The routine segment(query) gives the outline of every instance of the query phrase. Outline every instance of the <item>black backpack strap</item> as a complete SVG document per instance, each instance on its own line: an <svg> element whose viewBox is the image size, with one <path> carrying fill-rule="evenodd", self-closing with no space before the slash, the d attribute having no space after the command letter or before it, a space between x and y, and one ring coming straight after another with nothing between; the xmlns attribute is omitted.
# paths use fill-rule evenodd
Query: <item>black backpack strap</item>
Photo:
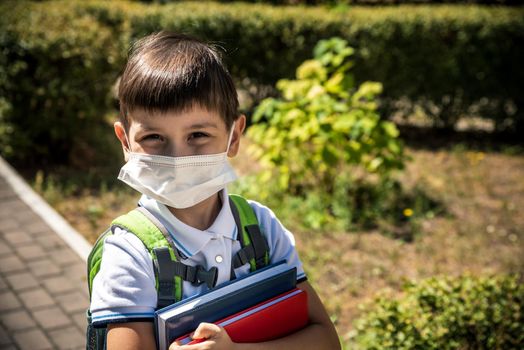
<svg viewBox="0 0 524 350"><path fill-rule="evenodd" d="M246 226L251 242L251 244L242 247L233 258L233 267L237 268L244 265L248 263L254 259L256 266L256 270L266 266L266 254L269 250L268 244L264 237L260 231L259 227L251 225L252 226Z"/></svg>
<svg viewBox="0 0 524 350"><path fill-rule="evenodd" d="M232 259L232 270L248 263L251 265L251 272L261 268L269 264L269 247L266 239L259 227L258 221L254 212L250 205L244 198L237 195L230 195L230 205L233 216L237 225L238 233L238 238L242 247Z"/></svg>
<svg viewBox="0 0 524 350"><path fill-rule="evenodd" d="M86 312L87 321L86 338L86 350L106 350L106 345L107 327L94 327L92 324L92 320L90 310L89 312L89 308Z"/></svg>
<svg viewBox="0 0 524 350"><path fill-rule="evenodd" d="M216 286L218 275L218 268L214 267L208 270L201 266L192 266L182 263L182 260L186 258L176 247L174 242L171 236L165 227L156 217L143 207L137 209L152 222L162 233L166 241L168 241L171 248L163 246L152 249L153 261L154 270L158 285L158 300L157 307L161 308L181 300L182 296L182 283L178 279L192 283L194 285L206 284L208 288L212 288Z"/></svg>
<svg viewBox="0 0 524 350"><path fill-rule="evenodd" d="M156 217L143 207L137 209L142 213L161 231L164 236L165 240L169 242L171 249L165 246L157 247L152 250L153 260L153 265L158 286L157 293L158 299L157 308L161 308L181 300L183 294L182 292L183 284L180 280L188 281L195 285L205 283L209 288L213 288L216 284L218 276L218 270L215 266L208 271L201 266L194 267L180 262L186 258L176 247L174 242L171 236L165 227ZM173 252L173 257L170 252Z"/></svg>
<svg viewBox="0 0 524 350"><path fill-rule="evenodd" d="M177 293L175 283L175 263L177 262L172 260L169 248L164 247L153 248L153 263L157 284L157 308L162 308L171 304L177 301Z"/></svg>
<svg viewBox="0 0 524 350"><path fill-rule="evenodd" d="M199 285L205 282L208 288L213 288L216 284L218 274L218 270L215 266L208 270L205 269L201 266L190 266L178 261L173 261L169 249L165 247L154 248L154 253L156 257L154 261L154 266L158 280L158 284L159 302L169 300L174 293L173 286L173 281L176 276L195 285Z"/></svg>

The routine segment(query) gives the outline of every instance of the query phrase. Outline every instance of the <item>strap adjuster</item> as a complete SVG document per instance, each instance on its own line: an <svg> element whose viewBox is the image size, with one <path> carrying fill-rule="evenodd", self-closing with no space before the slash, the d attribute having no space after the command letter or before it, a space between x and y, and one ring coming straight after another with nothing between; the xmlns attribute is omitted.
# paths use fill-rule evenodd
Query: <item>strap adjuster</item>
<svg viewBox="0 0 524 350"><path fill-rule="evenodd" d="M239 261L238 265L241 266L246 264L249 263L250 258L246 252L246 249L244 248L242 249L240 249L237 254L236 257L238 257L238 261Z"/></svg>
<svg viewBox="0 0 524 350"><path fill-rule="evenodd" d="M266 266L266 255L262 256L258 259L255 260L256 265L257 269L259 269L265 266Z"/></svg>
<svg viewBox="0 0 524 350"><path fill-rule="evenodd" d="M183 264L184 268L184 272L179 276L181 276L183 280L188 281L194 284L196 281L196 276L197 272L195 267Z"/></svg>
<svg viewBox="0 0 524 350"><path fill-rule="evenodd" d="M249 245L245 246L238 251L233 258L232 265L235 268L237 268L249 263L250 263L251 259L255 259L255 252L253 246Z"/></svg>
<svg viewBox="0 0 524 350"><path fill-rule="evenodd" d="M207 287L211 289L211 288L215 287L217 281L218 275L218 269L217 267L213 267L208 270L206 270L201 266L196 266L198 267L193 267L193 270L196 270L195 277L193 284L200 285L198 284L206 283Z"/></svg>
<svg viewBox="0 0 524 350"><path fill-rule="evenodd" d="M180 265L184 266L184 271L181 271L180 275L182 279L191 283L194 285L199 285L205 282L208 288L213 288L216 284L217 279L218 275L218 270L215 266L208 270L205 269L201 266L191 266L180 263Z"/></svg>
<svg viewBox="0 0 524 350"><path fill-rule="evenodd" d="M218 271L217 267L212 267L211 269L207 270L200 266L193 266L187 265L178 261L172 261L167 247L154 248L156 258L154 261L154 265L158 279L160 295L159 299L172 294L171 289L173 285L173 277L178 276L194 285L198 285L205 283L209 288L213 288L216 284L218 276Z"/></svg>

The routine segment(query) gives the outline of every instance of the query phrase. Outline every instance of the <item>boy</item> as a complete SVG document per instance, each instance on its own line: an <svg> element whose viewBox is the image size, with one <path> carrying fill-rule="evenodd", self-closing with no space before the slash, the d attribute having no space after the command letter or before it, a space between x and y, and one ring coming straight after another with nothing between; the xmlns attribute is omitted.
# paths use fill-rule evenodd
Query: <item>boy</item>
<svg viewBox="0 0 524 350"><path fill-rule="evenodd" d="M232 276L241 277L249 273L249 266L231 267L232 256L241 248L236 236L236 227L225 186L237 178L227 159L238 154L240 139L246 123L245 115L238 115L238 100L232 79L213 48L191 37L162 31L144 38L135 44L119 84L120 120L114 124L115 133L122 145L127 163L122 168L118 178L143 194L138 204L155 216L168 230L178 250L183 254L184 264L218 269L217 285L229 280ZM153 313L157 305L154 269L149 253L140 240L133 234L118 228L105 241L101 267L94 280L90 310L97 322L108 323L107 349L155 349ZM254 344L234 344L224 330L213 324L201 323L192 338L206 340L198 344L181 346L173 342L169 349L340 349L337 334L318 296L307 281L295 249L293 235L284 228L269 209L256 202L250 201L269 246L271 263L285 259L292 266L297 267L297 286L308 292L309 325L296 333L270 342ZM206 286L183 282L183 298L206 291Z"/></svg>

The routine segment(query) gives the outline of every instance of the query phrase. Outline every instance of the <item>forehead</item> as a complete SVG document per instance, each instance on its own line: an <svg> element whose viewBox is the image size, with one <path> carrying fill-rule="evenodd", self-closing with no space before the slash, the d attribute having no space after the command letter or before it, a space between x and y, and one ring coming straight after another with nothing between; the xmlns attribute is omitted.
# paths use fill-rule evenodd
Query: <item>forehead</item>
<svg viewBox="0 0 524 350"><path fill-rule="evenodd" d="M219 130L226 131L226 124L220 116L218 112L214 111L196 105L187 108L181 111L169 110L165 112L159 111L149 111L142 109L137 109L129 113L129 129L147 129L151 128L158 129L164 129L172 131L197 128L213 128Z"/></svg>

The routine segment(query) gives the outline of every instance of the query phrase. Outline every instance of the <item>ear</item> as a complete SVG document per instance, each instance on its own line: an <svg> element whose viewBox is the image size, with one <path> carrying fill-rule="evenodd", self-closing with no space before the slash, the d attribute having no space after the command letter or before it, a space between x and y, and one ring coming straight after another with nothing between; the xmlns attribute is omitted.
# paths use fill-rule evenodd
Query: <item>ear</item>
<svg viewBox="0 0 524 350"><path fill-rule="evenodd" d="M228 153L228 157L232 157L236 156L239 150L240 140L246 125L246 119L245 115L241 115L235 122L234 127L234 129L232 133L232 137L231 142Z"/></svg>
<svg viewBox="0 0 524 350"><path fill-rule="evenodd" d="M122 146L123 151L125 160L127 161L128 155L129 150L130 152L130 145L128 144L128 140L126 136L126 132L123 124L119 121L118 121L114 123L114 131Z"/></svg>

